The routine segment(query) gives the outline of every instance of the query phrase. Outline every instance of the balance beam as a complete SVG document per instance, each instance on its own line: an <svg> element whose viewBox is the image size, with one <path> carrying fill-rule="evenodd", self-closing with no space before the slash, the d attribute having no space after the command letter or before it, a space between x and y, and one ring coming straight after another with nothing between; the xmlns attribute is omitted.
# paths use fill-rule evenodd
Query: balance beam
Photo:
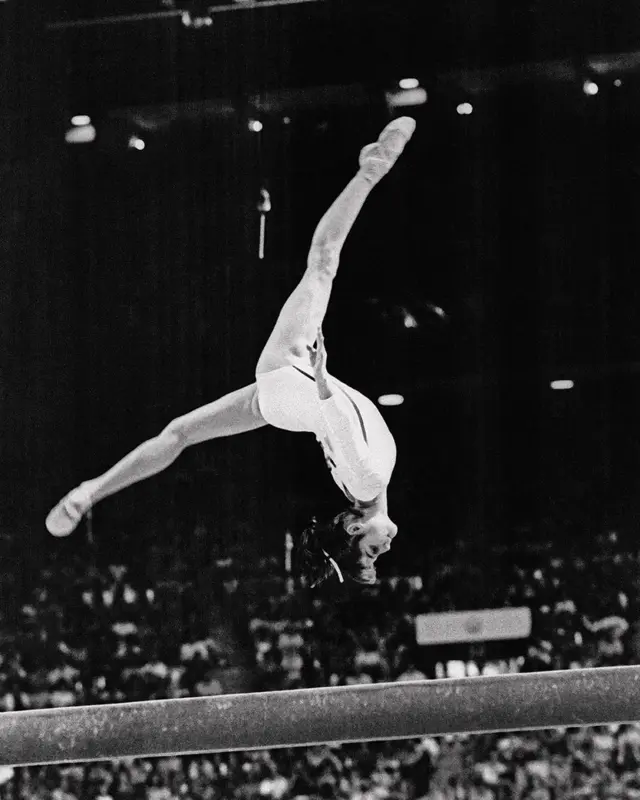
<svg viewBox="0 0 640 800"><path fill-rule="evenodd" d="M314 745L327 742L352 742L399 739L441 734L531 730L562 726L583 726L640 721L640 666L632 666L481 677L292 690L0 713L0 766L20 766L117 759L124 757L151 757Z"/></svg>

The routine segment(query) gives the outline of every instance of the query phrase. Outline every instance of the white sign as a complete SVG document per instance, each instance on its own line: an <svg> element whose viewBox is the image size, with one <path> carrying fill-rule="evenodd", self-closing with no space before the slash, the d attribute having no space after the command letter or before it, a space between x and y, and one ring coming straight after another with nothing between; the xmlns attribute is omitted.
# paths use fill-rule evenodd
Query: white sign
<svg viewBox="0 0 640 800"><path fill-rule="evenodd" d="M416 616L416 635L417 643L423 645L433 645L527 638L531 632L531 613L528 607L518 607L516 608L490 609L471 611L425 614Z"/></svg>

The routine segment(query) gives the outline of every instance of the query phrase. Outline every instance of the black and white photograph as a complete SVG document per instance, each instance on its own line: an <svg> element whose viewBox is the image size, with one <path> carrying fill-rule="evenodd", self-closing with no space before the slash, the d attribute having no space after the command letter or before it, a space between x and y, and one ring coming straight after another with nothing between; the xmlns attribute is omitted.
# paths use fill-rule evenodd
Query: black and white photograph
<svg viewBox="0 0 640 800"><path fill-rule="evenodd" d="M640 800L640 4L622 0L0 0L0 800Z"/></svg>

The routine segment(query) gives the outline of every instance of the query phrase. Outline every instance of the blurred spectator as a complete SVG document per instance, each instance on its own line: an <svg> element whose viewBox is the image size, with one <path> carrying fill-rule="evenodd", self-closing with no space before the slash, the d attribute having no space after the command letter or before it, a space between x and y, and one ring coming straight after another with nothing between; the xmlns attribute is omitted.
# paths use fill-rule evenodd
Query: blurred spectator
<svg viewBox="0 0 640 800"><path fill-rule="evenodd" d="M398 682L404 682L426 680L427 676L422 671L418 669L413 661L408 660L403 670L394 680Z"/></svg>

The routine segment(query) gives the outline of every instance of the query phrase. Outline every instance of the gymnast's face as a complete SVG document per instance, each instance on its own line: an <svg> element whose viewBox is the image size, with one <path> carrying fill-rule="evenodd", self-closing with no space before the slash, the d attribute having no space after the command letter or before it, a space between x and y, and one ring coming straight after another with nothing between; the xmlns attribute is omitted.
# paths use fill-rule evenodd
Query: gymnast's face
<svg viewBox="0 0 640 800"><path fill-rule="evenodd" d="M373 509L368 509L360 516L345 520L345 528L348 534L355 537L362 561L370 565L374 563L378 556L390 549L393 538L397 535L398 529L385 512Z"/></svg>

